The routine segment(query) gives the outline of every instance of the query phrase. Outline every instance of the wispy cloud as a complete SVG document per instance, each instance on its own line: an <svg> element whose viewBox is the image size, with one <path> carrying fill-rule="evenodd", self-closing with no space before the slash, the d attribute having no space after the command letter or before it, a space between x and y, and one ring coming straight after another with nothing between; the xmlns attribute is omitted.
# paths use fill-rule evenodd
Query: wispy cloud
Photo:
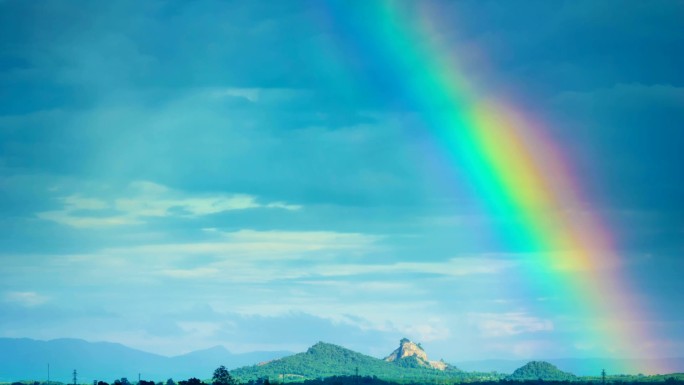
<svg viewBox="0 0 684 385"><path fill-rule="evenodd" d="M434 262L402 262L383 264L354 264L332 265L320 268L317 273L323 276L344 276L364 274L398 274L402 273L419 274L429 274L441 276L455 277L482 274L495 274L512 267L516 265L515 261L500 259L477 257L463 257Z"/></svg>
<svg viewBox="0 0 684 385"><path fill-rule="evenodd" d="M212 229L204 229L218 236L207 242L195 242L152 244L132 247L107 249L103 252L112 255L136 255L153 256L157 255L174 256L213 255L221 259L234 260L243 257L249 257L249 261L253 263L264 261L281 261L305 258L307 252L343 251L350 252L368 251L373 248L381 236L357 233L347 233L327 231L260 231L248 229L239 230L234 232L222 232ZM319 254L320 258L326 254Z"/></svg>
<svg viewBox="0 0 684 385"><path fill-rule="evenodd" d="M291 88L249 88L230 87L226 88L220 88L212 89L208 91L209 96L215 98L222 98L229 97L242 98L252 103L263 102L270 102L277 101L281 102L287 100L308 96L312 93L309 91Z"/></svg>
<svg viewBox="0 0 684 385"><path fill-rule="evenodd" d="M62 205L62 209L40 212L36 214L38 218L74 227L94 227L127 225L143 223L150 218L157 217L195 217L215 214L227 211L257 209L276 209L292 211L299 210L302 206L279 201L269 202L261 202L256 196L245 194L191 194L180 192L152 182L144 181L139 181L129 184L126 196L117 196L110 198L86 196L75 194L58 198Z"/></svg>
<svg viewBox="0 0 684 385"><path fill-rule="evenodd" d="M351 233L303 232L265 232L249 230L241 230L221 241L194 243L163 244L111 249L102 252L110 258L128 258L133 255L147 259L152 258L157 261L172 260L176 263L181 259L197 256L212 256L213 260L200 267L158 269L156 273L173 278L200 279L215 277L226 277L221 272L231 272L229 280L236 282L265 282L277 280L303 280L306 285L334 286L340 282L328 278L342 278L346 280L361 277L381 277L429 275L452 278L479 275L498 274L515 266L515 262L485 258L457 258L433 262L365 263L355 262L343 263L342 260L354 255L361 256L366 255L379 248L377 236ZM377 282L368 284L368 289L385 291L395 288L407 288L405 284ZM307 261L306 266L301 265L301 261Z"/></svg>
<svg viewBox="0 0 684 385"><path fill-rule="evenodd" d="M6 301L16 303L23 306L31 307L43 304L48 300L48 297L32 291L11 291L6 293L4 297Z"/></svg>
<svg viewBox="0 0 684 385"><path fill-rule="evenodd" d="M554 326L552 320L538 318L522 312L509 312L505 313L472 313L468 316L471 322L476 325L484 337L499 337L517 335L519 334L554 330Z"/></svg>
<svg viewBox="0 0 684 385"><path fill-rule="evenodd" d="M202 278L214 276L220 273L220 270L213 268L195 268L191 269L164 269L159 272L162 274L170 277L179 278L189 278L193 279L198 278Z"/></svg>

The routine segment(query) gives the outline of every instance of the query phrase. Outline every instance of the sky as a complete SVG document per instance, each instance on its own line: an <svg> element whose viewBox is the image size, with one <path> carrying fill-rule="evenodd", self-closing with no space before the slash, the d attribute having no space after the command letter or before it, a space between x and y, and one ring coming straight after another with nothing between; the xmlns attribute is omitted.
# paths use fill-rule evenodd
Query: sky
<svg viewBox="0 0 684 385"><path fill-rule="evenodd" d="M278 350L301 351L321 340L380 357L391 353L403 336L422 343L431 357L452 362L491 358L684 357L683 279L684 198L684 70L684 4L680 1L462 1L386 2L386 6L421 16L443 47L411 63L431 63L431 55L457 57L459 65L447 70L471 84L478 99L498 99L534 122L560 153L582 198L582 211L600 219L610 235L619 263L602 267L588 276L619 277L630 288L619 295L635 308L623 321L648 335L643 352L620 352L586 336L596 335L591 313L572 310L583 305L550 295L530 268L532 251L507 242L499 234L514 218L487 209L487 201L429 124L424 109L412 102L411 84L424 67L405 72L400 56L379 58L387 45L415 44L372 36L383 22L361 2L250 1L1 1L0 9L0 337L73 338L115 342L169 356L222 344L231 351ZM411 35L414 27L397 18L398 28Z"/></svg>

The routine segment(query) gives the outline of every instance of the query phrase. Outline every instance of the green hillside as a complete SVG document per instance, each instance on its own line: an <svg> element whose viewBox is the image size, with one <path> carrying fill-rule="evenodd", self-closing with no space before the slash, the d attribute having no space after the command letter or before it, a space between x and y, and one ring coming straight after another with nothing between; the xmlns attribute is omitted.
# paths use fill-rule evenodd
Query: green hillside
<svg viewBox="0 0 684 385"><path fill-rule="evenodd" d="M539 379L547 381L572 381L577 379L575 375L560 370L555 366L547 362L541 361L532 361L514 371L508 378L510 380L524 381L525 380L537 380Z"/></svg>
<svg viewBox="0 0 684 385"><path fill-rule="evenodd" d="M440 379L452 379L459 376L461 372L454 368L443 371L419 366L392 363L349 350L336 345L319 342L304 352L262 364L236 369L231 372L235 377L244 382L267 378L279 382L283 380L283 375L286 382L291 382L335 376L355 376L357 368L359 376L375 376L382 379L392 380L415 381L422 380L436 381Z"/></svg>

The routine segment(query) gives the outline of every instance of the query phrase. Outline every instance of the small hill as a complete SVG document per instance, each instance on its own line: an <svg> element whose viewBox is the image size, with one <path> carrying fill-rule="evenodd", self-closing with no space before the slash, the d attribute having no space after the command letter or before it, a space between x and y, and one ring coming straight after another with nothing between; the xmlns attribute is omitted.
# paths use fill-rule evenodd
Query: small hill
<svg viewBox="0 0 684 385"><path fill-rule="evenodd" d="M394 362L390 362L369 356L332 344L319 342L304 352L265 363L241 368L231 371L232 375L243 382L267 378L280 381L285 377L286 381L304 380L335 376L353 376L358 371L359 376L375 376L382 379L405 379L446 378L459 372L455 370L437 370L431 367L426 367L421 364L411 365L398 365ZM416 360L415 356L407 356L406 360Z"/></svg>
<svg viewBox="0 0 684 385"><path fill-rule="evenodd" d="M517 369L507 378L510 380L515 380L520 381L531 380L558 381L570 381L578 379L575 375L560 370L555 366L547 362L541 361L532 361Z"/></svg>
<svg viewBox="0 0 684 385"><path fill-rule="evenodd" d="M423 368L430 368L440 370L446 370L451 367L443 361L430 361L426 353L420 344L417 344L405 338L400 341L399 347L383 360L394 363L404 367ZM455 369L452 366L451 369Z"/></svg>

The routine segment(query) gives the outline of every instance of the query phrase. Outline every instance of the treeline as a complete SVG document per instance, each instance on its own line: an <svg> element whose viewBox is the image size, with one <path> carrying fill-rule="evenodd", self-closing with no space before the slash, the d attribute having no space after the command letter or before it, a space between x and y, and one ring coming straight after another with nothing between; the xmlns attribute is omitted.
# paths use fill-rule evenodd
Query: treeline
<svg viewBox="0 0 684 385"><path fill-rule="evenodd" d="M195 378L191 378L187 380L175 381L171 378L164 382L160 381L151 381L143 380L132 382L125 377L113 380L112 382L100 381L94 381L91 383L79 383L76 385L207 385L212 383ZM16 381L14 382L0 382L0 385L74 385L71 383L66 383L58 381Z"/></svg>
<svg viewBox="0 0 684 385"><path fill-rule="evenodd" d="M176 382L171 378L163 382L158 382L143 380L132 382L125 378L116 379L110 383L103 381L97 381L80 385L225 385L286 385L290 384L307 385L442 385L465 384L492 385L604 385L604 379L600 377L576 377L571 380L513 380L502 374L465 372L452 373L452 377L443 378L431 376L423 379L411 378L400 378L389 380L373 376L346 375L342 376L328 376L315 379L298 379L287 375L283 376L269 377L240 381L231 375L222 365L214 371L214 376L209 380L201 380L194 377ZM606 376L605 385L684 385L684 373L676 373L674 374L649 376L641 375L620 375ZM31 381L18 381L12 382L0 383L0 385L72 385L54 381L47 382Z"/></svg>

